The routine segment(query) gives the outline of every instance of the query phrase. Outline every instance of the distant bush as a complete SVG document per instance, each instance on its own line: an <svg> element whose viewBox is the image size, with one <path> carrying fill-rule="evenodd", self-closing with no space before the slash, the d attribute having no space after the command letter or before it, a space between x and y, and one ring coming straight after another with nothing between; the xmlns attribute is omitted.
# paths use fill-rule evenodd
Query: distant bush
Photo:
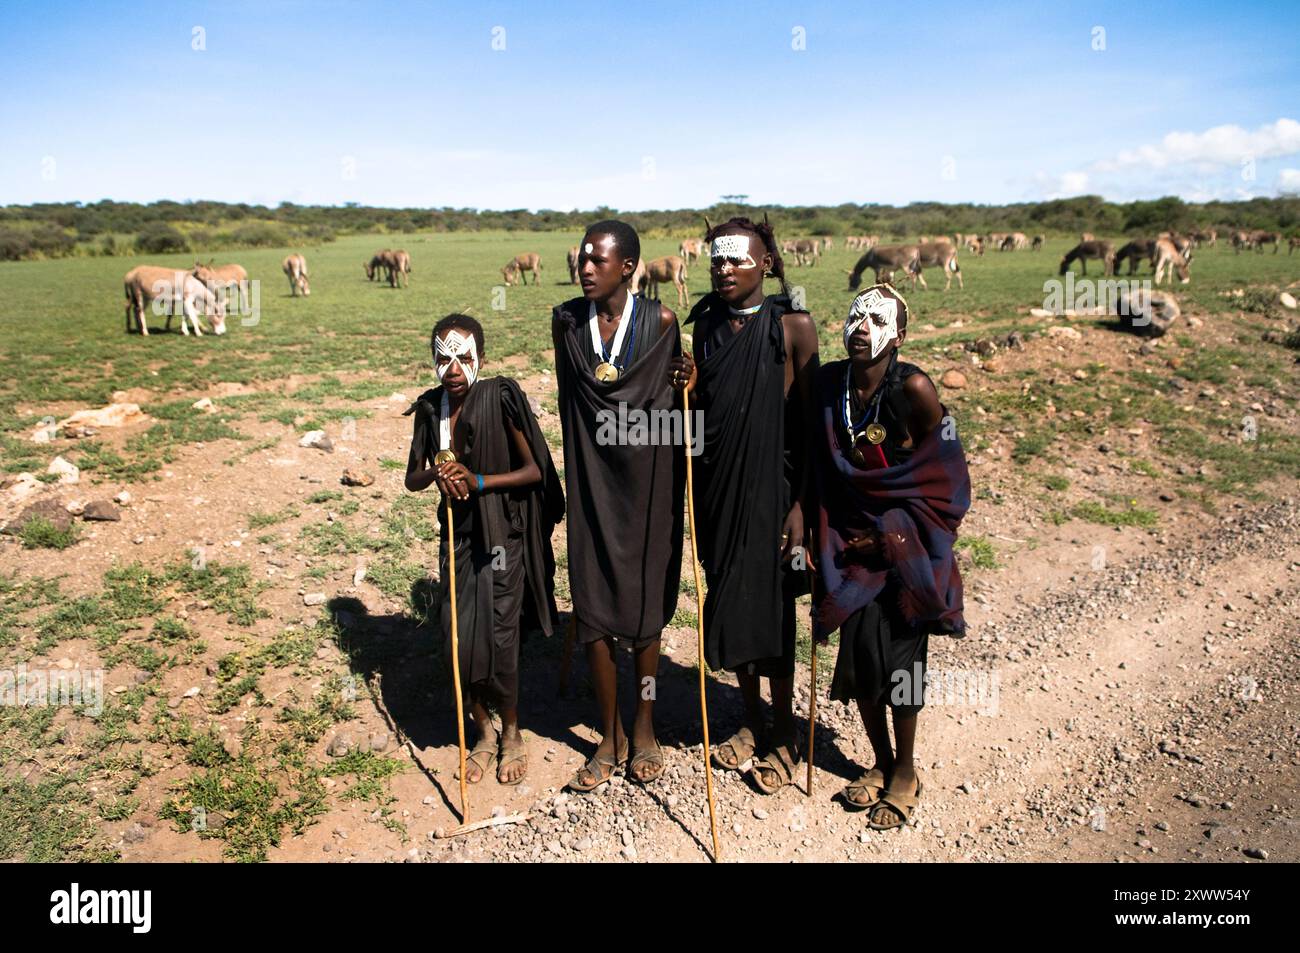
<svg viewBox="0 0 1300 953"><path fill-rule="evenodd" d="M65 257L72 254L76 245L76 239L57 226L45 224L30 230L4 228L0 230L0 260L17 260L41 257Z"/></svg>
<svg viewBox="0 0 1300 953"><path fill-rule="evenodd" d="M264 222L251 222L240 226L231 233L231 240L238 245L257 247L274 247L289 244L289 235L282 226Z"/></svg>
<svg viewBox="0 0 1300 953"><path fill-rule="evenodd" d="M149 254L160 254L189 251L189 242L181 232L166 223L157 222L146 225L137 235L134 243L137 250Z"/></svg>
<svg viewBox="0 0 1300 953"><path fill-rule="evenodd" d="M106 257L110 257L128 254L130 250L129 246L114 235L110 234L105 234L101 240L98 247L98 254Z"/></svg>

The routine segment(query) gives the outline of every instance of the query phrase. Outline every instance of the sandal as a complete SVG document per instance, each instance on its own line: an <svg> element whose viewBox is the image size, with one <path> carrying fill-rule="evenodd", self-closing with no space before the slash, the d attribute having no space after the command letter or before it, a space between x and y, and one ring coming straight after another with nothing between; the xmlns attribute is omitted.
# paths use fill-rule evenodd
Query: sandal
<svg viewBox="0 0 1300 953"><path fill-rule="evenodd" d="M869 829L885 831L895 829L903 826L907 823L919 801L924 787L918 774L915 794L910 794L888 788L884 791L874 808L868 823ZM882 823L876 819L878 814L882 816L886 813L880 810L885 807L891 809L895 815L888 823Z"/></svg>
<svg viewBox="0 0 1300 953"><path fill-rule="evenodd" d="M878 768L873 767L856 780L845 787L841 792L844 803L850 810L859 811L874 808L879 802L886 785L884 773Z"/></svg>
<svg viewBox="0 0 1300 953"><path fill-rule="evenodd" d="M665 763L661 748L656 744L655 748L640 750L633 755L627 770L628 777L642 784L648 784L661 777L665 769ZM646 774L639 774L636 769L639 765L648 763L653 766L651 771Z"/></svg>
<svg viewBox="0 0 1300 953"><path fill-rule="evenodd" d="M569 789L582 793L587 793L594 790L609 781L618 767L627 761L628 746L625 740L616 760L611 761L601 758L597 752L583 767L579 769L566 785ZM591 783L583 782L584 771L594 779Z"/></svg>
<svg viewBox="0 0 1300 953"><path fill-rule="evenodd" d="M503 741L497 771L497 780L499 784L511 786L521 783L527 775L527 768L528 758L526 746L521 739L519 744L508 749ZM515 780L504 780L503 773L507 767L521 762L524 770Z"/></svg>
<svg viewBox="0 0 1300 953"><path fill-rule="evenodd" d="M793 745L777 745L766 756L751 769L751 775L760 791L765 794L775 794L780 788L793 783L794 772L800 763L797 750ZM769 771L777 775L777 784L769 785L763 778L763 771Z"/></svg>
<svg viewBox="0 0 1300 953"><path fill-rule="evenodd" d="M712 760L715 766L725 770L740 771L745 763L751 760L756 748L755 736L749 727L743 726L728 739L713 749ZM723 749L729 749L735 760L731 762L722 755Z"/></svg>
<svg viewBox="0 0 1300 953"><path fill-rule="evenodd" d="M482 780L497 758L497 740L495 735L491 742L487 742L481 737L467 757L466 764L467 783L475 784ZM470 764L479 769L479 776L472 779L468 778ZM459 780L459 770L455 776Z"/></svg>

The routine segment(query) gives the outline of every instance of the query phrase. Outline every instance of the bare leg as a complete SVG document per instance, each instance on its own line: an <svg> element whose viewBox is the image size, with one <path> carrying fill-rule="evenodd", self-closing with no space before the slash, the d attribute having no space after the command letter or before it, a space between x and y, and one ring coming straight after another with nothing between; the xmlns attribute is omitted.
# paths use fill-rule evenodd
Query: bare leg
<svg viewBox="0 0 1300 953"><path fill-rule="evenodd" d="M894 766L895 758L889 735L884 703L870 703L860 699L857 704L875 756L875 767L879 768L888 778Z"/></svg>
<svg viewBox="0 0 1300 953"><path fill-rule="evenodd" d="M490 714L486 707L481 700L476 700L469 691L465 691L466 701L477 730L479 739L494 745L497 734L493 725ZM475 783L482 778L483 772L481 768L472 761L466 761L466 782Z"/></svg>
<svg viewBox="0 0 1300 953"><path fill-rule="evenodd" d="M660 653L660 639L656 639L635 650L635 668L637 684L637 703L633 729L632 743L637 751L653 750L657 744L653 722L654 703L657 692L657 676ZM640 780L644 780L643 775L657 770L649 763L643 762L637 766Z"/></svg>
<svg viewBox="0 0 1300 953"><path fill-rule="evenodd" d="M625 738L617 703L617 666L613 639L607 638L587 643L586 653L595 693L602 736L596 753L603 761L615 761L624 744ZM596 781L584 768L583 779L586 784Z"/></svg>
<svg viewBox="0 0 1300 953"><path fill-rule="evenodd" d="M914 794L917 787L917 779L914 758L914 746L918 720L916 711L904 716L895 711L893 715L894 734L897 747L892 770L888 782L890 788L910 794ZM903 816L891 806L882 804L873 809L871 819L877 823L885 823L897 820Z"/></svg>
<svg viewBox="0 0 1300 953"><path fill-rule="evenodd" d="M502 729L501 734L502 760L506 761L513 754L522 750L524 742L518 726L518 711L516 703L501 708ZM513 783L523 778L526 772L526 763L516 761L501 768L498 773L498 780L503 783Z"/></svg>

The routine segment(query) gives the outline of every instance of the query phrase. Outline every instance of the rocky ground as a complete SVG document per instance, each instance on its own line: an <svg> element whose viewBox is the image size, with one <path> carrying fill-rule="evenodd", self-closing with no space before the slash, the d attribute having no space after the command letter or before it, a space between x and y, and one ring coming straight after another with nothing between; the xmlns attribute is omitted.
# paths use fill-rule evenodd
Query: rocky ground
<svg viewBox="0 0 1300 953"><path fill-rule="evenodd" d="M1168 491L1174 474L1137 483L1132 460L1152 446L1159 428L1146 422L1107 427L1103 415L1078 443L1060 447L1069 498L1136 493L1159 513L1152 525L1100 525L1075 518L1048 520L1022 462L1012 461L1016 427L995 428L971 448L976 501L962 530L997 550L996 567L966 562L968 638L931 640L930 662L935 674L977 679L979 697L935 697L922 716L918 748L925 793L910 825L897 832L872 832L835 797L867 764L871 752L856 712L826 699L835 649L821 653L814 791L796 785L763 797L744 776L713 772L722 860L1299 860L1296 628L1300 599L1300 496L1294 476L1270 480L1250 496L1205 499ZM456 737L434 632L418 620L404 594L375 584L377 557L363 542L391 530L409 438L406 399L370 397L351 434L329 425L332 450L300 445L300 434L280 421L243 419L244 447L225 439L182 445L155 482L43 483L32 494L59 504L108 502L125 490L114 520L85 524L83 539L66 551L31 551L2 536L0 570L15 578L60 575L69 594L94 593L106 568L136 562L155 567L201 548L211 560L246 563L265 588L256 596L267 617L240 627L204 599L182 598L171 609L204 637L204 650L161 668L153 682L127 663L108 670L109 692L148 683L148 718L187 717L224 735L230 751L250 722L272 728L283 700L342 678L358 686L353 713L312 742L310 756L323 765L360 747L401 763L381 798L347 799L327 776L324 812L268 850L270 860L553 861L706 860L711 854L696 688L694 602L685 584L678 618L666 634L657 710L668 771L648 788L619 776L590 796L563 794L562 785L590 754L596 737L582 658L575 659L568 692L559 694L560 639L527 644L521 709L530 758L528 778L515 788L487 779L471 788L471 819L521 814L525 819L453 838L438 837L457 824ZM1098 360L1129 373L1167 373L1167 350L1094 328L1079 335L1035 334L988 362L955 349L912 357L935 373L960 366L971 383L945 390L945 399L974 417L996 396L1028 392L1027 375L1064 380L1095 375ZM221 860L222 840L201 838L160 816L193 769L165 740L129 740L153 764L139 776L131 815L97 822L98 833L125 860ZM321 619L331 622L298 665L268 668L256 678L257 691L222 712L209 701L223 686L220 660L294 632L313 640ZM1295 406L1262 386L1193 386L1183 399L1232 414L1255 411L1267 425L1295 431ZM742 708L734 680L724 674L709 682L711 740L717 744L737 727ZM74 637L51 645L27 664L87 669L102 664L95 640ZM558 431L552 378L536 374L525 381L545 430ZM435 543L407 532L411 561L433 566ZM234 384L206 395L217 405L259 392ZM795 707L807 718L809 672L801 661ZM247 519L252 512L284 514L261 534ZM345 468L376 478L368 486L340 486ZM1186 458L1175 472L1193 477L1214 467ZM277 400L302 382L282 382L263 395ZM52 405L42 410L60 417L76 408Z"/></svg>

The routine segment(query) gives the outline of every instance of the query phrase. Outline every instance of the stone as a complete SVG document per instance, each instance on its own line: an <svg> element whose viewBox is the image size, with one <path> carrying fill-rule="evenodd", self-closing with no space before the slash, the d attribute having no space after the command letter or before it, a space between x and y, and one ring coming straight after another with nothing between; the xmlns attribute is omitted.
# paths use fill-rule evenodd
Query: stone
<svg viewBox="0 0 1300 953"><path fill-rule="evenodd" d="M1131 293L1126 290L1121 293L1117 302L1117 314L1121 327L1131 332L1148 337L1159 337L1164 335L1172 323L1177 320L1181 312L1176 300L1172 294L1141 290Z"/></svg>
<svg viewBox="0 0 1300 953"><path fill-rule="evenodd" d="M67 432L70 425L77 425L100 428L109 427L124 427L144 422L151 418L140 410L139 404L122 402L124 403L113 403L101 408L78 411L59 423L58 427L61 432Z"/></svg>
<svg viewBox="0 0 1300 953"><path fill-rule="evenodd" d="M1243 849L1245 855L1254 859L1263 860L1267 860L1269 856L1268 852L1264 849L1259 847L1251 847Z"/></svg>
<svg viewBox="0 0 1300 953"><path fill-rule="evenodd" d="M1074 328L1067 325L1055 325L1046 329L1046 334L1050 337L1059 340L1081 340L1082 336L1080 332Z"/></svg>
<svg viewBox="0 0 1300 953"><path fill-rule="evenodd" d="M341 483L346 486L364 487L372 485L376 479L372 475L346 468L341 477Z"/></svg>
<svg viewBox="0 0 1300 953"><path fill-rule="evenodd" d="M86 504L81 515L84 520L93 521L120 521L122 516L116 504L108 500L97 500Z"/></svg>
<svg viewBox="0 0 1300 953"><path fill-rule="evenodd" d="M954 369L946 372L942 375L940 382L944 387L951 389L960 389L967 386L967 380L964 374Z"/></svg>
<svg viewBox="0 0 1300 953"><path fill-rule="evenodd" d="M21 472L7 482L5 491L8 502L14 504L21 503L44 490L45 485L29 472Z"/></svg>
<svg viewBox="0 0 1300 953"><path fill-rule="evenodd" d="M303 602L305 606L319 606L325 604L327 596L323 593L308 593L303 596Z"/></svg>
<svg viewBox="0 0 1300 953"><path fill-rule="evenodd" d="M192 409L204 411L210 413L215 412L215 407L212 401L209 397L205 397L195 402L191 405Z"/></svg>
<svg viewBox="0 0 1300 953"><path fill-rule="evenodd" d="M73 464L60 455L55 457L47 467L47 473L57 474L59 484L75 484L79 482L79 469Z"/></svg>
<svg viewBox="0 0 1300 953"><path fill-rule="evenodd" d="M1288 292L1282 292L1279 296L1279 302L1285 307L1294 311L1297 307L1297 301L1295 297Z"/></svg>
<svg viewBox="0 0 1300 953"><path fill-rule="evenodd" d="M114 501L121 506L129 506L132 502L132 495L127 491L123 490L114 496Z"/></svg>
<svg viewBox="0 0 1300 953"><path fill-rule="evenodd" d="M318 449L331 453L333 452L333 443L324 430L315 430L307 433L299 440L299 446L304 447Z"/></svg>
<svg viewBox="0 0 1300 953"><path fill-rule="evenodd" d="M4 527L3 532L12 535L20 535L26 526L32 519L43 518L60 530L66 530L72 525L73 515L56 499L45 499L30 505Z"/></svg>

